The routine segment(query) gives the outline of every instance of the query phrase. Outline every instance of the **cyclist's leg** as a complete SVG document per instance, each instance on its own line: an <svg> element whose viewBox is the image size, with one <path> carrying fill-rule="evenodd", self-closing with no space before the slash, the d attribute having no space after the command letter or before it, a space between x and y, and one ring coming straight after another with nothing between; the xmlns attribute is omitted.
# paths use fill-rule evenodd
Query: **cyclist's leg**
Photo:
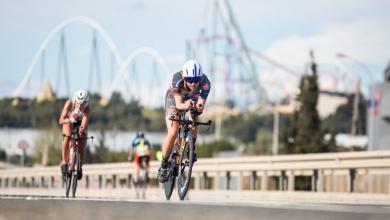
<svg viewBox="0 0 390 220"><path fill-rule="evenodd" d="M172 109L168 117L168 113L166 117L165 117L167 129L167 134L165 138L162 146L162 150L163 160L168 158L172 150L179 130L179 126L178 122L173 121L169 120L170 115L173 114L177 114L176 110L174 109L175 110Z"/></svg>
<svg viewBox="0 0 390 220"><path fill-rule="evenodd" d="M62 141L61 152L62 159L60 164L62 175L65 175L67 171L66 161L67 155L68 155L71 130L71 125L69 124L63 124L63 126L62 131L64 136Z"/></svg>
<svg viewBox="0 0 390 220"><path fill-rule="evenodd" d="M158 172L158 178L161 183L165 182L167 177L168 171L168 159L171 152L173 148L176 138L177 134L179 130L179 126L178 122L173 121L169 120L170 114L172 114L177 111L172 109L172 112L168 114L167 113L165 118L167 129L168 131L163 143L162 148L162 153L163 157L161 163L161 165Z"/></svg>
<svg viewBox="0 0 390 220"><path fill-rule="evenodd" d="M62 133L63 131L64 138L63 136L62 146L61 151L62 149L62 156L61 165L66 163L66 159L67 157L69 144L71 131L72 128L70 124L63 124Z"/></svg>
<svg viewBox="0 0 390 220"><path fill-rule="evenodd" d="M145 166L146 174L146 183L150 182L149 181L149 175L148 177L149 172L150 164L149 166L150 159L150 155L145 156L146 158L146 168Z"/></svg>
<svg viewBox="0 0 390 220"><path fill-rule="evenodd" d="M162 151L163 161L165 160L166 161L170 154L174 145L178 131L179 131L179 126L178 122L169 120L170 117L173 117L178 118L178 110L176 109L176 105L174 97L168 92L167 93L165 99L165 110L166 112L165 119L167 130L167 134L163 142L162 147Z"/></svg>
<svg viewBox="0 0 390 220"><path fill-rule="evenodd" d="M141 163L140 158L137 152L135 152L135 155L134 162L136 171L134 177L134 182L137 183L138 183L138 180L140 172L140 165Z"/></svg>
<svg viewBox="0 0 390 220"><path fill-rule="evenodd" d="M148 171L150 167L150 155L146 155L145 158L146 156L146 170Z"/></svg>
<svg viewBox="0 0 390 220"><path fill-rule="evenodd" d="M166 180L167 175L168 171L168 159L171 152L173 148L177 134L179 130L179 126L178 122L172 121L168 119L173 116L177 118L178 111L177 111L174 97L168 92L167 93L165 99L165 112L166 110L165 120L167 128L167 134L163 142L162 147L162 159L160 168L159 168L157 177L161 183L165 182Z"/></svg>

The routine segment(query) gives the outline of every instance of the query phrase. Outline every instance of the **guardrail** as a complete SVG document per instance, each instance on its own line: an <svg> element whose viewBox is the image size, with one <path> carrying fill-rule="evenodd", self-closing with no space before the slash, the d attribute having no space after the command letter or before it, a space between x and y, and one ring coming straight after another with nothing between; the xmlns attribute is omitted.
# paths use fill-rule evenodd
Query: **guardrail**
<svg viewBox="0 0 390 220"><path fill-rule="evenodd" d="M371 193L390 193L390 151L371 151L365 152L330 153L297 155L261 156L230 158L214 158L200 159L195 164L193 170L193 183L192 188L199 189L230 190L256 190L269 191L273 190L286 191L307 190L317 192L348 192ZM16 169L0 170L0 188L25 187L37 187L56 188L63 186L60 170L57 166L51 167L17 168ZM80 185L85 188L132 187L131 180L135 169L132 163L112 163L110 164L87 164L83 166L84 177ZM152 185L158 186L157 180L155 179L159 165L158 161L151 161L150 175Z"/></svg>

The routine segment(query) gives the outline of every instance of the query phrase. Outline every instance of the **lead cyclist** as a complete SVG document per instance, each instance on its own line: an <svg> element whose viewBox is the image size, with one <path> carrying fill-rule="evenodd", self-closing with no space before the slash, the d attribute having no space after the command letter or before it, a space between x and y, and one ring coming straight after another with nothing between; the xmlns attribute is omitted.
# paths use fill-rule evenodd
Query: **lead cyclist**
<svg viewBox="0 0 390 220"><path fill-rule="evenodd" d="M174 117L178 120L180 112L188 110L196 110L194 111L190 111L190 119L195 120L203 111L211 88L211 84L207 76L203 72L200 64L194 60L188 60L183 66L182 70L173 75L172 82L169 89L167 90L165 100L165 108L166 114L165 118L167 129L167 133L162 146L162 158L161 167L159 168L157 178L162 184L166 181L168 169L168 158L171 152L180 127L179 123L176 121L169 120L170 117ZM197 128L196 126L191 129L194 145L195 145L197 134ZM197 160L196 153L195 156L195 161Z"/></svg>
<svg viewBox="0 0 390 220"><path fill-rule="evenodd" d="M61 168L62 175L65 176L67 171L66 156L69 152L69 145L71 132L73 128L72 121L76 120L80 120L81 124L79 128L79 133L80 137L87 137L87 129L90 117L89 95L87 91L82 89L75 92L72 100L67 100L62 111L61 115L59 119L59 124L62 125L63 138L61 150L62 159L60 164ZM86 138L80 140L80 147L81 165L82 167L84 156L84 152L86 144ZM80 180L82 177L82 168L76 177Z"/></svg>

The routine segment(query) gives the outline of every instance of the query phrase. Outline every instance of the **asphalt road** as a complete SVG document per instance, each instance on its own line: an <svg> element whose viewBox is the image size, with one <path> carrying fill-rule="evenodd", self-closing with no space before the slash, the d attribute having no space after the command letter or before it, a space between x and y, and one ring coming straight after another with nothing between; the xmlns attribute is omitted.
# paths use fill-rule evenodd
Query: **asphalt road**
<svg viewBox="0 0 390 220"><path fill-rule="evenodd" d="M178 219L193 220L197 219L228 220L248 219L265 220L335 220L339 219L348 220L390 220L390 206L378 205L360 205L328 204L260 203L248 203L237 201L175 201L137 200L106 198L94 198L84 197L73 199L66 198L59 196L46 196L0 195L0 220L43 220L47 219L54 220L71 219L84 220L113 219L117 220L126 219L136 220L161 219L165 219L174 220Z"/></svg>

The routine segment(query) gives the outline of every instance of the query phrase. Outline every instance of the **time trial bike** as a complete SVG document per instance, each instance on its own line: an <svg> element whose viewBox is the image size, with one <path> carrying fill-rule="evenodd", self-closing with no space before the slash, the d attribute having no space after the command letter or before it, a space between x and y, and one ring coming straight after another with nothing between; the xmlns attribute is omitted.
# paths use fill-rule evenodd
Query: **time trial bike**
<svg viewBox="0 0 390 220"><path fill-rule="evenodd" d="M189 120L185 118L185 112L180 114L179 120L172 117L168 118L172 121L176 121L180 124L179 130L175 144L173 149L168 159L168 171L167 178L164 184L166 199L169 200L172 194L173 189L175 184L176 176L177 178L177 187L180 200L184 199L186 195L190 185L191 177L192 170L195 158L195 148L191 131L191 128L196 126L203 125L208 126L208 130L210 128L212 121L210 120L207 122L200 122L196 120Z"/></svg>

